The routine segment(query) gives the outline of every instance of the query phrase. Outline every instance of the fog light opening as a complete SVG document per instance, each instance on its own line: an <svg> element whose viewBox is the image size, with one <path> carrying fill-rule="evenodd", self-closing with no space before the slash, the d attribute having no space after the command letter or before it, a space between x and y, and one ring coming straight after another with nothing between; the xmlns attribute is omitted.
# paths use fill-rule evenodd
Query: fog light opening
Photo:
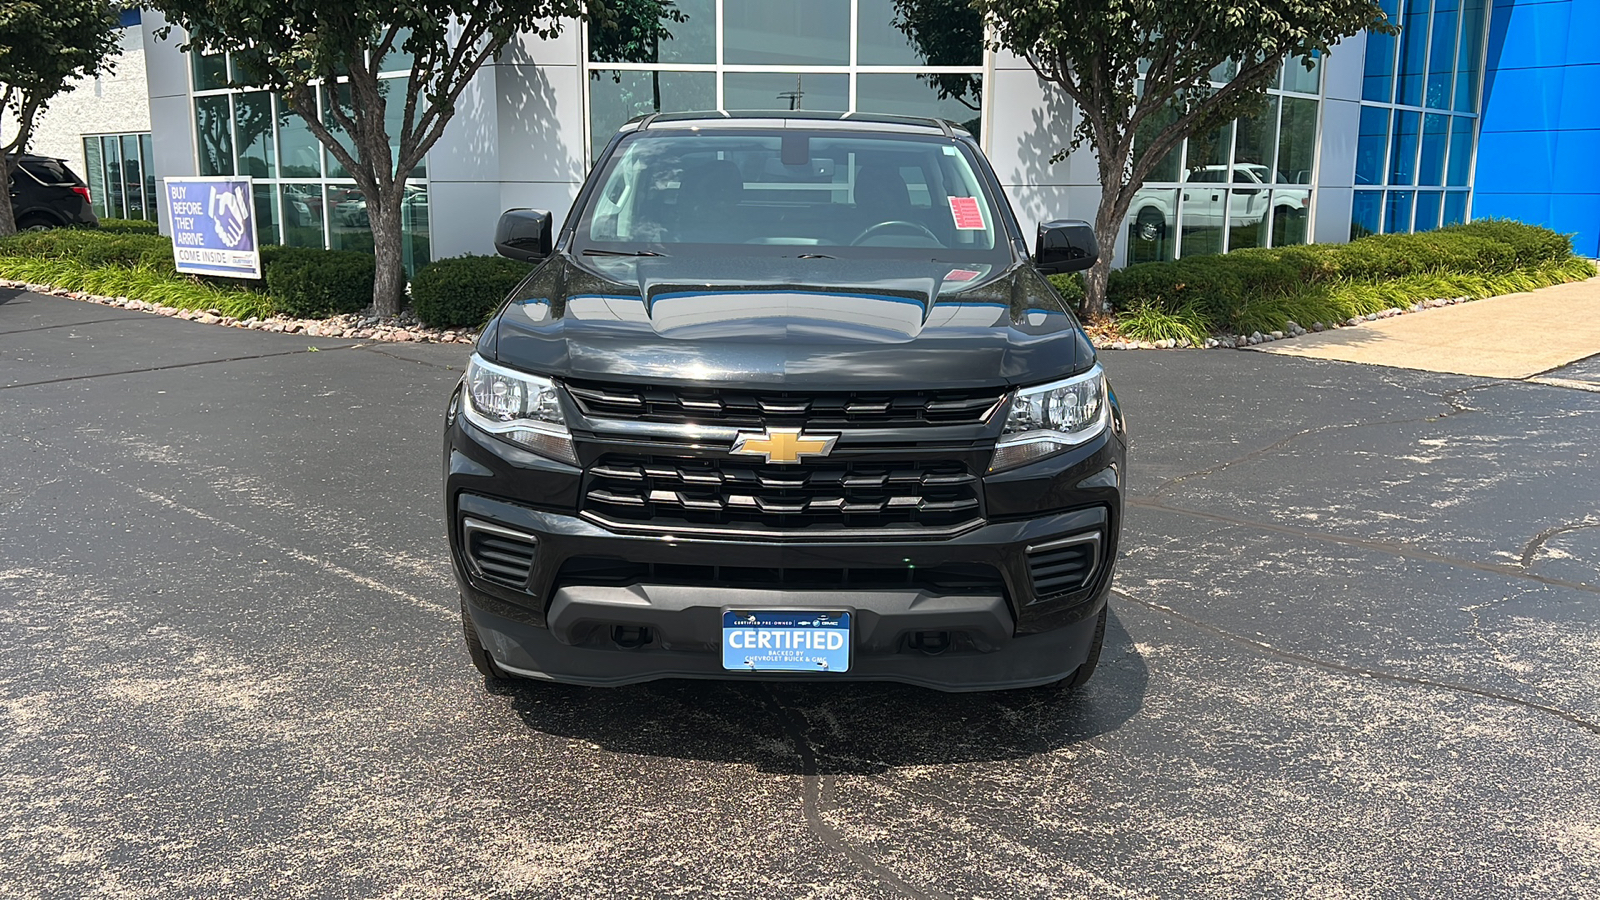
<svg viewBox="0 0 1600 900"><path fill-rule="evenodd" d="M650 643L653 636L650 628L643 626L618 625L612 627L611 638L616 646L622 649L637 649Z"/></svg>

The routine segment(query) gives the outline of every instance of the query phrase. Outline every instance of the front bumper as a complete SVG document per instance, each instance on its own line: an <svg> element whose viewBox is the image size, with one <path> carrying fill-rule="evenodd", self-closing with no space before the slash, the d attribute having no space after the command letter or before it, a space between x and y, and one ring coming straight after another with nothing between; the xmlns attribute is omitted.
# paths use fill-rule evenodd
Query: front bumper
<svg viewBox="0 0 1600 900"><path fill-rule="evenodd" d="M986 518L977 527L939 538L781 540L622 532L575 514L582 473L492 438L455 417L446 440L446 502L452 557L468 615L497 665L514 675L587 685L608 686L674 677L894 681L945 690L1016 688L1052 682L1070 675L1089 656L1097 617L1109 592L1122 511L1121 474L1126 452L1118 429L1076 450L983 480ZM847 609L853 613L851 667L844 673L751 673L721 668L721 612L726 609ZM1092 535L1097 549L1093 573L1073 592L1037 598L1028 552L1069 537ZM486 576L467 548L468 521L475 528L501 531L530 545L526 577L513 585ZM993 577L950 586L918 580L917 572L988 571ZM908 575L899 584L879 583L897 569ZM569 563L587 564L576 579Z"/></svg>

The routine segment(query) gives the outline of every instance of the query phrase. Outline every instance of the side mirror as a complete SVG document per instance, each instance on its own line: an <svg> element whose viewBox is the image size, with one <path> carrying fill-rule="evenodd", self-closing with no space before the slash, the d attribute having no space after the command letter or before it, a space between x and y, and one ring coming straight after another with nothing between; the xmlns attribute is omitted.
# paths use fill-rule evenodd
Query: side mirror
<svg viewBox="0 0 1600 900"><path fill-rule="evenodd" d="M1098 245L1092 228L1088 223L1078 220L1056 220L1039 224L1037 233L1034 260L1036 267L1045 274L1054 274L1089 269L1098 259Z"/></svg>
<svg viewBox="0 0 1600 900"><path fill-rule="evenodd" d="M530 209L513 209L503 213L496 226L495 247L500 255L520 261L538 261L549 256L553 248L552 217L550 212Z"/></svg>

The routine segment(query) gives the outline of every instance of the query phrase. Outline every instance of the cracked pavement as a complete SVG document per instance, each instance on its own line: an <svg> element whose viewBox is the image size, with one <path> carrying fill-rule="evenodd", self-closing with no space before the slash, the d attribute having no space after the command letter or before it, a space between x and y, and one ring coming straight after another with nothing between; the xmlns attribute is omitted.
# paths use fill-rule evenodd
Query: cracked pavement
<svg viewBox="0 0 1600 900"><path fill-rule="evenodd" d="M489 693L465 660L438 507L440 410L467 354L461 346L370 345L218 328L17 292L0 294L0 897L345 897L1406 897L1597 896L1600 862L1600 394L1600 357L1528 381L1504 381L1247 353L1132 351L1103 357L1132 425L1131 496L1104 661L1085 692L945 695L897 686L670 682L604 691L531 684Z"/></svg>

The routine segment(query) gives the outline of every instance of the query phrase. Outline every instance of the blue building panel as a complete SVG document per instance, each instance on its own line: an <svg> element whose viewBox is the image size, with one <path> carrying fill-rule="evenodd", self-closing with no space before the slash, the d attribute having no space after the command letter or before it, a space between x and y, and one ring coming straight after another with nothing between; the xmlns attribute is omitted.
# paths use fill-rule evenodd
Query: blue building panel
<svg viewBox="0 0 1600 900"><path fill-rule="evenodd" d="M1559 66L1547 67L1507 69L1497 71L1491 67L1485 76L1482 111L1484 131L1546 131L1556 128L1561 115L1565 69Z"/></svg>
<svg viewBox="0 0 1600 900"><path fill-rule="evenodd" d="M1556 126L1563 130L1581 130L1600 129L1600 63L1590 64L1570 65L1565 68L1562 86L1562 100ZM1591 39L1600 45L1600 32Z"/></svg>
<svg viewBox="0 0 1600 900"><path fill-rule="evenodd" d="M1572 234L1575 252L1593 258L1600 257L1600 192L1592 193L1567 193L1554 195L1551 200L1550 216L1552 221L1559 223L1558 230Z"/></svg>
<svg viewBox="0 0 1600 900"><path fill-rule="evenodd" d="M1571 16L1567 37L1566 64L1571 65L1600 64L1600 3L1592 2L1579 2L1571 5Z"/></svg>
<svg viewBox="0 0 1600 900"><path fill-rule="evenodd" d="M1497 0L1492 11L1486 58L1480 137L1474 176L1473 218L1504 217L1530 222L1575 235L1575 250L1589 256L1600 255L1600 60L1600 0Z"/></svg>
<svg viewBox="0 0 1600 900"><path fill-rule="evenodd" d="M1500 68L1532 68L1565 65L1567 57L1567 37L1570 24L1572 0L1547 0L1532 2L1495 2L1491 14L1489 53L1492 69L1498 51L1501 62Z"/></svg>
<svg viewBox="0 0 1600 900"><path fill-rule="evenodd" d="M1549 192L1559 187L1554 180L1558 133L1551 131L1485 132L1480 134L1474 188L1481 195L1486 193Z"/></svg>

